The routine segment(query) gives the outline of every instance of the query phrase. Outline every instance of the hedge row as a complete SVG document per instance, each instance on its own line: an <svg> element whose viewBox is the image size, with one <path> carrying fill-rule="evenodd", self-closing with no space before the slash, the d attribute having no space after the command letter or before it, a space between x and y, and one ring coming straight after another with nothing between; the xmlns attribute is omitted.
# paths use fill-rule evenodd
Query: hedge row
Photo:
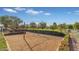
<svg viewBox="0 0 79 59"><path fill-rule="evenodd" d="M40 30L27 30L27 32L32 32L42 34L51 35L63 37L66 35L63 33L54 31L50 31Z"/></svg>
<svg viewBox="0 0 79 59"><path fill-rule="evenodd" d="M52 31L39 30L15 30L15 31L4 35L11 35L22 34L28 32L30 32L42 34L51 35L63 37L65 36L65 34L60 32Z"/></svg>

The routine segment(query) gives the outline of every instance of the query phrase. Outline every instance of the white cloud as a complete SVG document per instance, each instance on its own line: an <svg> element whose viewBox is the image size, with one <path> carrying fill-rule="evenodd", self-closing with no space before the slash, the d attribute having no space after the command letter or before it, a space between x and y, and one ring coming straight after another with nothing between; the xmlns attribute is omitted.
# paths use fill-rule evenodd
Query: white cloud
<svg viewBox="0 0 79 59"><path fill-rule="evenodd" d="M76 11L68 12L67 11L68 14L79 15L79 10L74 10Z"/></svg>
<svg viewBox="0 0 79 59"><path fill-rule="evenodd" d="M79 15L79 10L77 10L73 12L73 14L78 15Z"/></svg>
<svg viewBox="0 0 79 59"><path fill-rule="evenodd" d="M17 13L17 11L10 8L5 8L2 10L13 13Z"/></svg>
<svg viewBox="0 0 79 59"><path fill-rule="evenodd" d="M25 11L25 13L32 15L36 15L40 14L47 15L47 16L51 15L51 13L40 10L35 10L31 8L32 9L20 8L22 7L18 7L14 8L5 8L2 10L13 13L17 13L19 11Z"/></svg>
<svg viewBox="0 0 79 59"><path fill-rule="evenodd" d="M48 15L47 16L51 15L51 13L44 13L44 15Z"/></svg>
<svg viewBox="0 0 79 59"><path fill-rule="evenodd" d="M45 11L40 11L38 12L43 13Z"/></svg>
<svg viewBox="0 0 79 59"><path fill-rule="evenodd" d="M32 9L28 9L27 11L26 9L26 13L33 15L37 15L38 14L43 13L43 11L37 11Z"/></svg>
<svg viewBox="0 0 79 59"><path fill-rule="evenodd" d="M13 9L16 9L14 10L20 11L27 10L25 8L17 7Z"/></svg>
<svg viewBox="0 0 79 59"><path fill-rule="evenodd" d="M27 9L26 12L27 14L34 15L42 14L45 15L50 15L52 14L44 11L39 11L31 9Z"/></svg>

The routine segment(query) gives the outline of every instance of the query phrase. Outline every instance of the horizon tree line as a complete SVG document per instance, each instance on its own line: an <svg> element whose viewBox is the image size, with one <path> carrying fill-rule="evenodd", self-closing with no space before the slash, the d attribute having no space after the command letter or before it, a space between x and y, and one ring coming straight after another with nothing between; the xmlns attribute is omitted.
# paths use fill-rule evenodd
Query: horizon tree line
<svg viewBox="0 0 79 59"><path fill-rule="evenodd" d="M45 22L39 22L38 24L34 22L32 22L29 24L24 24L26 23L22 24L22 25L20 24L24 22L19 18L15 16L0 16L0 23L3 24L6 29L9 28L14 29L25 28L25 26L27 30L28 28L39 29L49 29L56 30L57 29L61 31L67 29L79 30L79 22L75 22L74 24L68 24L64 23L62 24L58 24L55 22L51 25L47 26L47 23Z"/></svg>
<svg viewBox="0 0 79 59"><path fill-rule="evenodd" d="M29 23L31 24L26 24L26 27L29 28L37 28L46 29L44 28L50 29L54 29L52 30L57 29L70 29L79 30L79 22L75 22L74 24L68 24L64 23L62 24L58 24L55 22L51 25L47 26L47 23L45 22L40 22L37 24L34 22Z"/></svg>

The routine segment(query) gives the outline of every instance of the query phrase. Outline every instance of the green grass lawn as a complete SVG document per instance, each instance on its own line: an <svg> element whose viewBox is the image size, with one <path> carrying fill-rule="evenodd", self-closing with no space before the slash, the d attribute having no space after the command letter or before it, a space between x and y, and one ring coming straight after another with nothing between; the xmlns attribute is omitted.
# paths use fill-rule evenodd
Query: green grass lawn
<svg viewBox="0 0 79 59"><path fill-rule="evenodd" d="M0 50L5 49L7 48L5 40L1 32L0 33Z"/></svg>

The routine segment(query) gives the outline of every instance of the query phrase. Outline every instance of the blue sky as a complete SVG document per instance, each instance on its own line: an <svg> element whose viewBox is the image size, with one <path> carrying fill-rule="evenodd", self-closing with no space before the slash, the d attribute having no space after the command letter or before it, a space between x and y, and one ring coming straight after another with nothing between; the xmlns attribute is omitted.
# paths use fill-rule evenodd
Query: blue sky
<svg viewBox="0 0 79 59"><path fill-rule="evenodd" d="M64 23L70 24L75 22L79 22L79 8L77 7L21 7L23 8L19 7L0 7L0 16L1 16L5 15L16 16L20 18L25 22L27 23L34 22L38 23L39 22L45 22L50 25L51 24L53 24L53 22L56 22L57 24Z"/></svg>

